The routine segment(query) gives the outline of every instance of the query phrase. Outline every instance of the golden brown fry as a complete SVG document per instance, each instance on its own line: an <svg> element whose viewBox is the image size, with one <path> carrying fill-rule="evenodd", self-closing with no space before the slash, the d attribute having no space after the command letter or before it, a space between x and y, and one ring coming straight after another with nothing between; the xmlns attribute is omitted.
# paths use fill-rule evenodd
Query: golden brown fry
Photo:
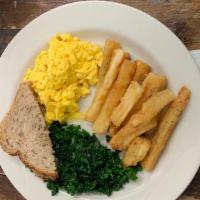
<svg viewBox="0 0 200 200"><path fill-rule="evenodd" d="M133 128L131 121L130 121L113 136L110 142L110 146L111 145L113 149L120 150L125 150L134 138L135 138L141 135L155 127L156 127L157 123L156 119L154 119L152 120L146 124L140 125L142 126L134 127Z"/></svg>
<svg viewBox="0 0 200 200"><path fill-rule="evenodd" d="M129 114L123 122L121 126L119 127L117 127L112 124L111 124L109 129L109 133L111 136L115 134L121 127L122 126L123 126L130 120L131 116L137 112L141 109L143 103L149 98L157 92L162 90L166 87L167 83L166 77L161 75L157 75L157 74L150 72L152 73L149 73L143 82L142 85L144 87L144 91L142 96L138 102L132 109Z"/></svg>
<svg viewBox="0 0 200 200"><path fill-rule="evenodd" d="M134 62L129 60L124 60L120 68L120 71L118 75L117 79L114 83L110 92L109 93L107 98L100 113L95 122L93 126L93 131L98 134L101 134L106 132L109 126L110 122L110 118L113 110L118 104L120 100L120 99L124 94L129 84L133 77L135 72L136 66Z"/></svg>
<svg viewBox="0 0 200 200"><path fill-rule="evenodd" d="M124 58L124 51L120 49L115 49L113 53L112 60L111 58L110 66L101 85L97 91L93 101L92 104L88 110L86 114L86 120L93 122L95 121L105 100L110 90L113 83L117 77L118 73L120 69L120 66Z"/></svg>
<svg viewBox="0 0 200 200"><path fill-rule="evenodd" d="M99 70L99 83L97 84L101 84L104 78L106 73L108 70L112 55L113 51L116 49L122 48L121 47L121 46L118 42L108 39L107 39L105 43L103 54L103 59L102 64Z"/></svg>
<svg viewBox="0 0 200 200"><path fill-rule="evenodd" d="M125 93L123 97L122 97L118 106L114 109L112 114L111 116L111 120L114 125L118 127L118 126L122 125L121 124L127 116L128 115L130 111L138 101L141 97L143 93L143 87L136 82L132 81Z"/></svg>
<svg viewBox="0 0 200 200"><path fill-rule="evenodd" d="M175 96L173 92L171 90L167 89L164 90L157 93L151 97L143 104L141 109L138 113L134 114L131 118L132 126L136 127L142 124L147 123L152 119L167 105L174 100Z"/></svg>
<svg viewBox="0 0 200 200"><path fill-rule="evenodd" d="M145 79L147 75L151 70L150 66L143 62L139 60L137 60L136 62L135 60L137 67L136 72L133 80L139 82L137 83L142 84L143 80Z"/></svg>
<svg viewBox="0 0 200 200"><path fill-rule="evenodd" d="M141 108L143 103L149 98L153 95L157 93L157 92L162 90L166 88L167 80L165 76L160 75L150 72L152 73L149 73L143 82L142 85L144 88L144 92L142 97L139 102L135 105L132 111L132 114L138 112Z"/></svg>
<svg viewBox="0 0 200 200"><path fill-rule="evenodd" d="M139 162L144 159L144 158L148 152L151 146L151 143L149 139L142 137L138 137L133 140L128 148L128 149L125 153L123 159L123 163L126 167L131 166L136 166L138 162Z"/></svg>
<svg viewBox="0 0 200 200"><path fill-rule="evenodd" d="M187 87L183 86L179 92L178 95L169 107L166 112L163 116L158 127L151 140L152 141L152 145L149 152L145 158L141 163L144 169L151 171L155 166L162 152L166 145L168 140L171 135L185 108L190 98L191 92Z"/></svg>

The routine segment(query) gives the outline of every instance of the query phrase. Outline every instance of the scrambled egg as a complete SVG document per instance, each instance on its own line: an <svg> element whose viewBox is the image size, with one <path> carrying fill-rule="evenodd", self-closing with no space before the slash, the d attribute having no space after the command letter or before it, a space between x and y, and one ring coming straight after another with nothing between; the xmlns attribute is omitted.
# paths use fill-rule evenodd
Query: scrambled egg
<svg viewBox="0 0 200 200"><path fill-rule="evenodd" d="M84 114L80 112L78 102L81 97L84 97L90 93L90 86L96 84L98 80L97 78L98 68L102 61L102 49L98 46L82 40L69 34L58 34L50 40L48 49L40 52L35 61L34 68L28 70L25 75L24 80L33 82L32 83L33 88L38 96L39 103L45 106L45 118L48 123L50 123L55 120L62 122L72 119L82 119Z"/></svg>

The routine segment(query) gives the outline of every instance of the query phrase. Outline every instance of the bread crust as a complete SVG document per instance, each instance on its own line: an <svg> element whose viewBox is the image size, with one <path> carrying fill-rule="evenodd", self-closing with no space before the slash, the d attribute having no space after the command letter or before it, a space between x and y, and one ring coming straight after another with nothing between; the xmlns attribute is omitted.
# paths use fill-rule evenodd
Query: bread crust
<svg viewBox="0 0 200 200"><path fill-rule="evenodd" d="M7 153L12 156L18 156L20 160L24 163L26 167L30 168L35 174L45 180L50 180L48 179L55 180L58 178L58 173L55 169L55 171L50 171L42 169L37 166L30 163L29 161L23 154L20 150L12 148L12 147L7 144L8 140L6 137L6 127L7 121L14 110L15 108L13 103L10 107L9 111L7 112L5 117L3 119L0 124L0 144L2 149ZM19 84L18 91L22 86L23 88L23 84L28 84L31 92L36 102L35 94L31 87L29 82L23 82ZM16 102L17 94L16 94L13 101L14 102Z"/></svg>
<svg viewBox="0 0 200 200"><path fill-rule="evenodd" d="M39 168L31 164L23 155L23 153L22 155L19 151L18 155L19 159L24 163L26 167L30 168L36 175L40 177L44 180L50 180L48 179L55 180L58 178L58 174L55 170L55 172L50 172Z"/></svg>

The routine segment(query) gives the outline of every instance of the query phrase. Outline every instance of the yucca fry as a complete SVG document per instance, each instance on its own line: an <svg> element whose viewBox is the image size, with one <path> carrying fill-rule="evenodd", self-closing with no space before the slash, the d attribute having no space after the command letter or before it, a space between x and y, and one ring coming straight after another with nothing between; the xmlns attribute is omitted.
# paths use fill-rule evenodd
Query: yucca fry
<svg viewBox="0 0 200 200"><path fill-rule="evenodd" d="M144 91L142 96L135 106L132 109L127 117L124 121L123 124L126 124L133 114L137 113L141 108L144 102L159 91L160 91L166 88L167 82L167 80L165 76L160 75L150 72L145 79L142 84Z"/></svg>
<svg viewBox="0 0 200 200"><path fill-rule="evenodd" d="M132 109L126 118L123 122L121 126L123 126L130 120L131 116L140 110L144 102L153 95L157 93L156 92L163 90L166 86L167 84L167 80L165 76L160 75L150 72L145 79L142 84L144 91L142 96L135 106ZM121 127L113 126L115 125L111 124L109 129L109 133L111 136L115 134Z"/></svg>
<svg viewBox="0 0 200 200"><path fill-rule="evenodd" d="M178 95L168 108L163 116L151 140L152 141L152 145L147 155L141 163L144 169L148 170L149 171L153 170L158 160L168 141L175 127L181 116L181 115L185 109L190 98L191 92L187 87L183 86L179 92Z"/></svg>
<svg viewBox="0 0 200 200"><path fill-rule="evenodd" d="M105 44L103 52L103 60L101 66L99 70L99 83L97 84L101 84L104 78L106 73L108 70L109 66L112 56L114 50L116 49L120 49L121 47L121 45L117 42L113 40L109 39L108 38L105 42Z"/></svg>
<svg viewBox="0 0 200 200"><path fill-rule="evenodd" d="M136 66L137 66L135 75L133 80L139 83L140 84L142 84L143 80L146 78L147 74L151 71L151 67L145 63L139 60L134 61L136 62Z"/></svg>
<svg viewBox="0 0 200 200"><path fill-rule="evenodd" d="M120 70L117 78L112 87L104 104L99 115L98 116L93 125L93 131L98 134L100 134L105 133L108 129L110 122L110 118L113 110L118 104L120 100L120 99L124 94L127 88L133 77L135 72L136 66L134 62L129 60L124 60L121 66L120 65Z"/></svg>
<svg viewBox="0 0 200 200"><path fill-rule="evenodd" d="M110 142L110 146L111 145L113 149L118 150L123 150L127 149L127 148L133 139L141 135L155 127L156 127L157 123L156 119L154 119L152 120L146 124L140 125L142 126L134 127L133 128L131 121L130 121L115 134L112 138Z"/></svg>
<svg viewBox="0 0 200 200"><path fill-rule="evenodd" d="M124 51L120 49L115 49L113 53L112 60L111 58L110 66L101 85L97 91L91 106L89 108L86 114L86 120L93 122L95 121L105 100L110 90L113 83L116 79L119 71L120 70L120 66L124 58Z"/></svg>
<svg viewBox="0 0 200 200"><path fill-rule="evenodd" d="M142 86L136 82L132 81L126 91L124 95L121 99L119 105L114 109L112 114L111 116L111 120L114 125L118 127L118 126L122 125L121 124L127 116L128 115L130 111L138 101L140 99L142 95L144 90Z"/></svg>
<svg viewBox="0 0 200 200"><path fill-rule="evenodd" d="M149 73L143 82L142 85L144 89L144 92L141 98L138 102L134 107L132 111L132 114L138 112L141 108L144 102L159 91L160 91L166 88L167 82L167 80L165 76L160 75L150 72L152 73Z"/></svg>
<svg viewBox="0 0 200 200"><path fill-rule="evenodd" d="M131 117L132 126L136 127L142 124L147 123L156 116L157 116L162 109L167 105L174 100L175 96L173 92L170 90L168 88L157 93L148 99L142 106L141 110L135 114Z"/></svg>
<svg viewBox="0 0 200 200"><path fill-rule="evenodd" d="M132 141L124 155L123 160L122 160L125 167L132 166L136 166L138 162L142 161L148 152L151 146L151 141L149 139L142 137L137 137Z"/></svg>

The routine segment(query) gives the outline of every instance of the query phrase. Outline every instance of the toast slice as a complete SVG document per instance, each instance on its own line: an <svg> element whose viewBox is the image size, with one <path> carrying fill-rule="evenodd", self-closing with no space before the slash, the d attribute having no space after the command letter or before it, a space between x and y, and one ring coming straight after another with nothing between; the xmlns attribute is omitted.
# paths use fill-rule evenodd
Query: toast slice
<svg viewBox="0 0 200 200"><path fill-rule="evenodd" d="M43 115L34 93L29 83L27 82L22 82L19 87L13 103L9 111L6 115L2 121L0 125L0 143L3 150L13 156L18 155L22 162L28 167L37 175L46 180L50 179L55 180L58 176L55 160L54 153L49 135L49 131L44 119Z"/></svg>

